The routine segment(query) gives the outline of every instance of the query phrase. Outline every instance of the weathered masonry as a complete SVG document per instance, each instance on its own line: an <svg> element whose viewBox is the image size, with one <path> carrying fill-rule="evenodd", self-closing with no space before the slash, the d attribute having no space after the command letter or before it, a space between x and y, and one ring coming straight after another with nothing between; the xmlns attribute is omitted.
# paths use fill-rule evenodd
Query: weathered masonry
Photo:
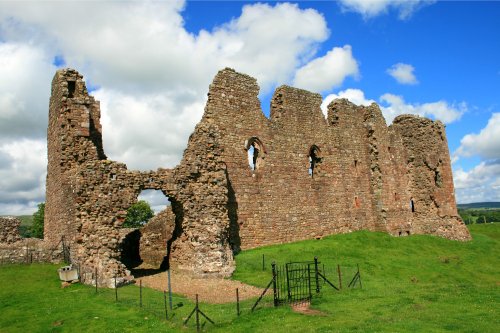
<svg viewBox="0 0 500 333"><path fill-rule="evenodd" d="M158 262L162 242L170 264L198 275L231 275L233 268L233 254L241 249L311 238L363 229L386 232L396 236L415 234L432 234L456 240L470 240L469 233L457 214L449 155L444 125L438 121L407 115L400 116L388 127L377 105L357 106L345 100L336 100L329 105L326 120L320 108L321 95L286 86L277 89L272 100L270 118L264 117L258 97L259 88L254 78L227 68L219 72L210 87L204 115L191 136L181 162L176 168L146 172L130 171L124 164L108 160L103 150L99 103L88 95L82 76L72 69L57 71L53 80L49 114L47 187L45 221L45 239L55 245L63 235L70 244L72 261L81 266L83 272L99 269L99 283L110 284L115 274L126 280L130 274L122 262L125 233L121 228L127 210L143 189L161 190L171 201L171 212L166 214L164 228L156 218L153 227L143 227L144 236L155 230L155 245L148 248L147 260Z"/></svg>

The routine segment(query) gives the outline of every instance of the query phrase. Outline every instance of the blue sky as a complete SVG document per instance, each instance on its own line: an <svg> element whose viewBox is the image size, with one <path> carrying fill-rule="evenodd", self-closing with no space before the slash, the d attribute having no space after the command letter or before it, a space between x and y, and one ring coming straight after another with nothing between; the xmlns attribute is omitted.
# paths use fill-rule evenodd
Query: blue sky
<svg viewBox="0 0 500 333"><path fill-rule="evenodd" d="M261 99L264 112L268 114L270 97L276 85L289 84L321 93L327 102L336 97L345 97L358 104L379 103L388 123L400 113L414 113L443 121L446 125L458 202L500 201L500 19L500 2L430 1L344 0L315 2L169 1L143 2L0 2L0 215L32 213L44 198L46 167L46 129L50 81L57 67L73 67L83 74L91 91L101 103L105 151L111 159L127 163L130 169L144 170L175 166L179 162L188 137L201 117L209 84L217 70L227 66L256 77L261 87Z"/></svg>

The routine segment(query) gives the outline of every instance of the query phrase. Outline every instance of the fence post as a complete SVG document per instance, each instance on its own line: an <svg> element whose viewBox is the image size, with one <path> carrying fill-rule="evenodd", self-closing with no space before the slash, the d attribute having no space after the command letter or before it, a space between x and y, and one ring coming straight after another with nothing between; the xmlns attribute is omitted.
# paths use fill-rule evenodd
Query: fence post
<svg viewBox="0 0 500 333"><path fill-rule="evenodd" d="M337 266L338 273L339 283L339 289L342 289L342 285L341 270L339 263Z"/></svg>
<svg viewBox="0 0 500 333"><path fill-rule="evenodd" d="M140 307L142 307L142 278L140 281Z"/></svg>
<svg viewBox="0 0 500 333"><path fill-rule="evenodd" d="M290 282L289 275L288 267L288 263L286 263L285 266L286 272L287 286L287 290L288 302L292 301L291 300Z"/></svg>
<svg viewBox="0 0 500 333"><path fill-rule="evenodd" d="M195 315L196 319L197 332L201 331L200 330L199 315L199 307L198 298L198 294L196 294L196 308L195 313L196 311Z"/></svg>
<svg viewBox="0 0 500 333"><path fill-rule="evenodd" d="M308 273L308 282L309 296L309 300L312 301L312 297L311 284L311 277L310 266L308 263L307 267Z"/></svg>
<svg viewBox="0 0 500 333"><path fill-rule="evenodd" d="M169 301L169 305L171 312L173 309L172 293L171 284L171 280L170 267L167 271L168 279L168 283Z"/></svg>
<svg viewBox="0 0 500 333"><path fill-rule="evenodd" d="M95 288L96 288L95 290L97 294L98 292L98 279L97 270L97 266L95 269L95 280L96 284Z"/></svg>
<svg viewBox="0 0 500 333"><path fill-rule="evenodd" d="M240 314L240 310L239 297L239 291L237 287L236 289L236 298L237 312L237 316L241 315Z"/></svg>
<svg viewBox="0 0 500 333"><path fill-rule="evenodd" d="M163 293L164 299L164 303L165 313L165 317L167 321L168 319L167 304L166 292L165 289Z"/></svg>
<svg viewBox="0 0 500 333"><path fill-rule="evenodd" d="M318 259L315 255L314 259L315 269L315 275L316 289L316 293L318 293L320 292L319 281L318 263Z"/></svg>
<svg viewBox="0 0 500 333"><path fill-rule="evenodd" d="M359 264L357 264L358 276L360 285L360 289L362 289L361 274L360 276Z"/></svg>
<svg viewBox="0 0 500 333"><path fill-rule="evenodd" d="M273 286L274 301L274 305L275 307L278 306L277 288L276 277L277 276L276 271L276 265L274 261L272 263Z"/></svg>
<svg viewBox="0 0 500 333"><path fill-rule="evenodd" d="M115 300L117 303L118 299L117 283L117 278L115 273L114 281L115 293Z"/></svg>

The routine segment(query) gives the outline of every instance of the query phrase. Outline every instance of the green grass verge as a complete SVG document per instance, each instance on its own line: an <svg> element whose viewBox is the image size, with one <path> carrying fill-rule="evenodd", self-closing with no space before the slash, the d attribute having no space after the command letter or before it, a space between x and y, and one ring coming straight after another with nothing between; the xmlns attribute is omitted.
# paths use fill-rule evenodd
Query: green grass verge
<svg viewBox="0 0 500 333"><path fill-rule="evenodd" d="M431 236L416 236L395 238L382 233L361 232L245 251L236 256L237 268L232 278L263 287L271 280L270 264L273 260L280 264L290 261L311 260L316 255L328 271L328 276L337 284L336 265L340 263L344 276L344 286L358 263L361 269L363 289L344 289L338 292L325 285L321 293L313 298L312 308L320 312L315 316L296 313L286 306L275 309L269 306L269 297L254 313L249 312L254 300L242 302L242 315L237 318L234 304L220 305L201 303L201 308L217 325L212 325L203 320L205 331L217 332L497 332L500 325L500 225L496 224L470 225L473 241L464 243L451 241ZM194 303L179 296L174 296L175 312L168 322L163 319L163 293L143 288L143 309L139 308L139 289L133 285L119 289L119 302L115 303L113 290L99 290L98 295L90 286L74 285L61 290L54 265L34 265L30 266L5 266L0 268L0 332L139 332L194 331L194 317L185 328L182 323L192 309ZM262 270L262 254L266 260L266 270Z"/></svg>

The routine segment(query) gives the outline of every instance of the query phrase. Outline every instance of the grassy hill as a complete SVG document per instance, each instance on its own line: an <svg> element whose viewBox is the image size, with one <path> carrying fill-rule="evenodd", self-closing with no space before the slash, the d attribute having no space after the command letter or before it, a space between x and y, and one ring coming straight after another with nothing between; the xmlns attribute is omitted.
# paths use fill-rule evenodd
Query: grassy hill
<svg viewBox="0 0 500 333"><path fill-rule="evenodd" d="M313 297L312 308L318 312L308 315L294 312L289 306L274 308L262 304L254 313L249 311L255 300L242 302L242 316L236 316L235 304L218 305L202 303L200 308L216 322L215 326L204 321L204 330L211 332L461 332L497 332L500 325L500 224L469 225L473 238L471 242L462 243L431 236L414 236L397 238L381 233L359 232L276 246L271 246L242 252L236 258L237 268L232 278L264 288L271 278L269 263L273 260L278 262L310 260L317 255L327 271L327 276L336 283L336 265L341 264L346 281L353 273L355 265L359 264L362 276L363 289L344 289L339 292L325 285L321 293ZM142 311L138 306L136 285L120 288L120 301L115 303L113 290L102 290L96 295L93 287L76 285L61 290L53 264L52 265L8 266L0 268L0 327L2 332L154 332L193 331L193 318L186 329L182 323L192 309L192 302L176 295L174 302L179 305L168 322L162 319L163 294L149 289L143 291L145 299ZM159 307L149 306L149 299L156 299ZM262 271L262 254L266 261L266 269Z"/></svg>
<svg viewBox="0 0 500 333"><path fill-rule="evenodd" d="M477 203L457 204L457 208L462 209L500 209L500 202L477 202Z"/></svg>

